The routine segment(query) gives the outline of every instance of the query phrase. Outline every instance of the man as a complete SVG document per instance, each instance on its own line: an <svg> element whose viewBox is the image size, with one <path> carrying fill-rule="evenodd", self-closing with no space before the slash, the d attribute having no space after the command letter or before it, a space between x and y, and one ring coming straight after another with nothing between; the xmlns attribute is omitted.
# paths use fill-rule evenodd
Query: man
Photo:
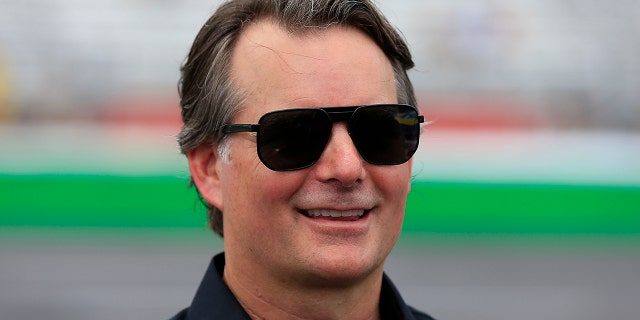
<svg viewBox="0 0 640 320"><path fill-rule="evenodd" d="M422 116L418 116L413 89L405 71L413 66L410 54L402 38L368 0L238 0L224 3L199 32L183 67L180 89L184 127L178 137L182 150L187 155L193 182L208 208L212 228L224 238L224 253L214 258L190 307L177 314L174 319L430 319L427 315L407 306L383 271L384 263L400 234L411 177L411 158L417 147Z"/></svg>

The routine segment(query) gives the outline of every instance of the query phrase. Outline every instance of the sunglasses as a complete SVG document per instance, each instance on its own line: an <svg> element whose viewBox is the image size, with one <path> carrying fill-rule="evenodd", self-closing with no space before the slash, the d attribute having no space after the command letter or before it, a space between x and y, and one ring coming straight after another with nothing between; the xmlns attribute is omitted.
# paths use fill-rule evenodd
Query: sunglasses
<svg viewBox="0 0 640 320"><path fill-rule="evenodd" d="M413 156L419 144L420 126L424 119L413 106L400 104L381 104L377 105L342 107L287 109L266 113L259 120L258 124L227 124L222 127L222 133L227 134L242 132L257 132L257 154L264 165L273 171L288 171L308 168L317 162L330 139L334 122L346 122L349 135L362 158L368 163L378 165L397 165L405 163Z"/></svg>

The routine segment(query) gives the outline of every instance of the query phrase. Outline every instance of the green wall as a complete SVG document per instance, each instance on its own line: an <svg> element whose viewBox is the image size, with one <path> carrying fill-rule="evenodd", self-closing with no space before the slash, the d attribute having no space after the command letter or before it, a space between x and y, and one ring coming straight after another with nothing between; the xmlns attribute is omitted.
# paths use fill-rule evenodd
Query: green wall
<svg viewBox="0 0 640 320"><path fill-rule="evenodd" d="M467 183L415 181L408 200L404 231L411 233L438 234L525 234L530 235L567 234L640 235L640 186L558 185L528 184ZM132 228L175 228L202 227L206 225L206 215L186 177L159 176L147 177L84 175L5 175L0 175L0 227L71 227Z"/></svg>

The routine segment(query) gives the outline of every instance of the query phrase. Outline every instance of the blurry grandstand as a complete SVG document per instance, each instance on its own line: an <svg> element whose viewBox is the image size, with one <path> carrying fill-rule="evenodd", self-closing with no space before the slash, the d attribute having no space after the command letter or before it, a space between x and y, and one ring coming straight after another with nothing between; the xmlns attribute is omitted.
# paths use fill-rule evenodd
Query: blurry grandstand
<svg viewBox="0 0 640 320"><path fill-rule="evenodd" d="M617 1L613 3L602 0L566 1L429 1L405 0L396 2L380 0L380 6L405 33L414 52L417 68L412 74L424 113L441 124L458 128L486 126L593 130L640 130L640 43L637 36L640 30L638 1ZM144 121L177 117L176 88L179 67L198 28L216 5L216 1L127 1L107 0L93 1L64 0L60 1L2 1L0 13L0 43L15 77L12 88L16 103L16 121L36 121L45 119L102 121L125 118Z"/></svg>

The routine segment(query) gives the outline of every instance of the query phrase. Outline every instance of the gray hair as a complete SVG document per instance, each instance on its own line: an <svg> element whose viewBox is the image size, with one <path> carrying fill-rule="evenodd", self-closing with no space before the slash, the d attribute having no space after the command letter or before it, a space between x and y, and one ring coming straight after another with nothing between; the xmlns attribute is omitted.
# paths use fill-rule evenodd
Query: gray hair
<svg viewBox="0 0 640 320"><path fill-rule="evenodd" d="M231 58L234 47L245 25L263 19L271 19L290 33L303 34L336 25L354 28L367 34L382 50L391 62L394 72L399 103L417 105L413 88L406 71L414 66L410 52L403 37L386 19L371 1L367 0L230 0L221 5L200 30L182 67L178 89L180 96L181 113L184 126L178 135L178 142L182 152L186 154L203 144L216 145L223 161L228 161L228 144L220 130L223 125L231 122L244 100L242 89L235 86L231 78ZM201 198L203 204L207 207L210 226L218 235L223 236L222 211L208 203Z"/></svg>

